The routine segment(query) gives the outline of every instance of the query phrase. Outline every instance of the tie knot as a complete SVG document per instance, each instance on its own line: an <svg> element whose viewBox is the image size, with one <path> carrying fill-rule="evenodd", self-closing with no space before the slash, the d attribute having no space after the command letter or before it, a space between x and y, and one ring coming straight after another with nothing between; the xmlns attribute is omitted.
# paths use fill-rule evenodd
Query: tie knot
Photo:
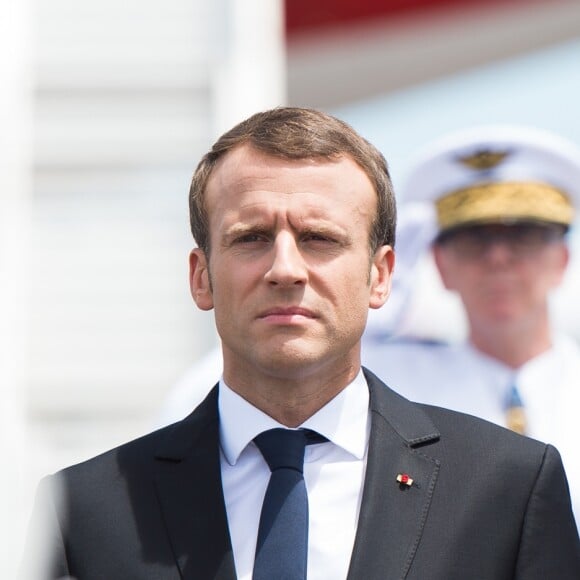
<svg viewBox="0 0 580 580"><path fill-rule="evenodd" d="M276 428L264 432L255 437L254 441L268 464L272 472L281 468L289 468L303 473L304 455L305 447L308 441L306 432L302 429L294 430L280 428Z"/></svg>

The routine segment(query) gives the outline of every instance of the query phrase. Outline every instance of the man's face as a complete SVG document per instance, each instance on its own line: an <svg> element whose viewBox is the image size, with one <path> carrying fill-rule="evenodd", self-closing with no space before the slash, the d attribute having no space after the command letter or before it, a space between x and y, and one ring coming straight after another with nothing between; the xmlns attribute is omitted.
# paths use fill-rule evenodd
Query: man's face
<svg viewBox="0 0 580 580"><path fill-rule="evenodd" d="M555 226L532 224L515 224L511 225L489 225L475 226L458 231L434 246L435 260L446 288L458 292L464 304L471 324L497 324L517 322L543 311L547 306L548 293L561 283L568 260L568 251L560 230Z"/></svg>
<svg viewBox="0 0 580 580"><path fill-rule="evenodd" d="M369 306L378 309L387 299L394 260L392 249L385 245L370 257L369 233L377 202L372 184L362 169L347 156L335 162L308 160L285 160L267 156L245 145L230 151L214 170L206 190L211 249L209 261L200 249L193 250L190 257L192 295L200 309L215 309L216 327L223 343L225 376L246 376L255 371L286 378L303 376L318 369L358 362L360 337L365 325Z"/></svg>

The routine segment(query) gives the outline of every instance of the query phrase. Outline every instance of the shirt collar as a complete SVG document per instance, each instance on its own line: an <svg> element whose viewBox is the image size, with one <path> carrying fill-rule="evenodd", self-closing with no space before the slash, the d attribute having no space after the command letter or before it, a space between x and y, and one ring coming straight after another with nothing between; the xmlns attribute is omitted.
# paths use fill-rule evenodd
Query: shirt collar
<svg viewBox="0 0 580 580"><path fill-rule="evenodd" d="M315 414L304 422L300 427L312 429L324 436L330 441L359 459L364 458L370 433L369 422L369 389L361 369L352 382ZM241 453L258 434L266 430L278 427L287 428L248 402L228 387L222 377L219 383L218 405L220 420L220 443L226 459L230 465L235 465Z"/></svg>

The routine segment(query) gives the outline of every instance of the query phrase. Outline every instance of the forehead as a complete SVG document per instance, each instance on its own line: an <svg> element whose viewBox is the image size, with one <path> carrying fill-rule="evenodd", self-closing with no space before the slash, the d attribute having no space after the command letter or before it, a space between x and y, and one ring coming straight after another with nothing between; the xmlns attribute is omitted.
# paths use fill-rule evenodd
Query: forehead
<svg viewBox="0 0 580 580"><path fill-rule="evenodd" d="M206 188L206 206L211 219L212 214L238 206L246 206L250 203L287 204L292 205L303 204L314 207L330 207L355 209L367 205L374 209L376 205L376 193L370 179L359 165L348 156L341 156L334 160L320 159L288 159L276 157L260 152L248 145L237 147L228 153L218 162L211 175Z"/></svg>

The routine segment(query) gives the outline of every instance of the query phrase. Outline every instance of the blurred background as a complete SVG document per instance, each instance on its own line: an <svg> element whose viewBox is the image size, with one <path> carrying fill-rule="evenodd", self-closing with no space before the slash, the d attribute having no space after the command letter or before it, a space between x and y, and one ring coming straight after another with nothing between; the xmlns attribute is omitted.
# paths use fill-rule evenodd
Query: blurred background
<svg viewBox="0 0 580 580"><path fill-rule="evenodd" d="M8 573L19 552L36 482L40 476L105 450L148 431L162 399L187 367L217 344L211 313L198 312L188 294L187 255L193 244L188 227L187 198L190 177L199 159L219 134L253 112L283 104L319 107L346 120L381 149L389 161L396 188L403 180L411 157L425 142L455 129L483 123L522 123L552 130L580 144L580 3L575 0L181 0L74 1L0 0L0 450L4 456L2 506L5 523L0 559ZM579 284L576 251L571 271L554 304L559 324L580 338ZM426 262L417 308L436 319L446 300Z"/></svg>

